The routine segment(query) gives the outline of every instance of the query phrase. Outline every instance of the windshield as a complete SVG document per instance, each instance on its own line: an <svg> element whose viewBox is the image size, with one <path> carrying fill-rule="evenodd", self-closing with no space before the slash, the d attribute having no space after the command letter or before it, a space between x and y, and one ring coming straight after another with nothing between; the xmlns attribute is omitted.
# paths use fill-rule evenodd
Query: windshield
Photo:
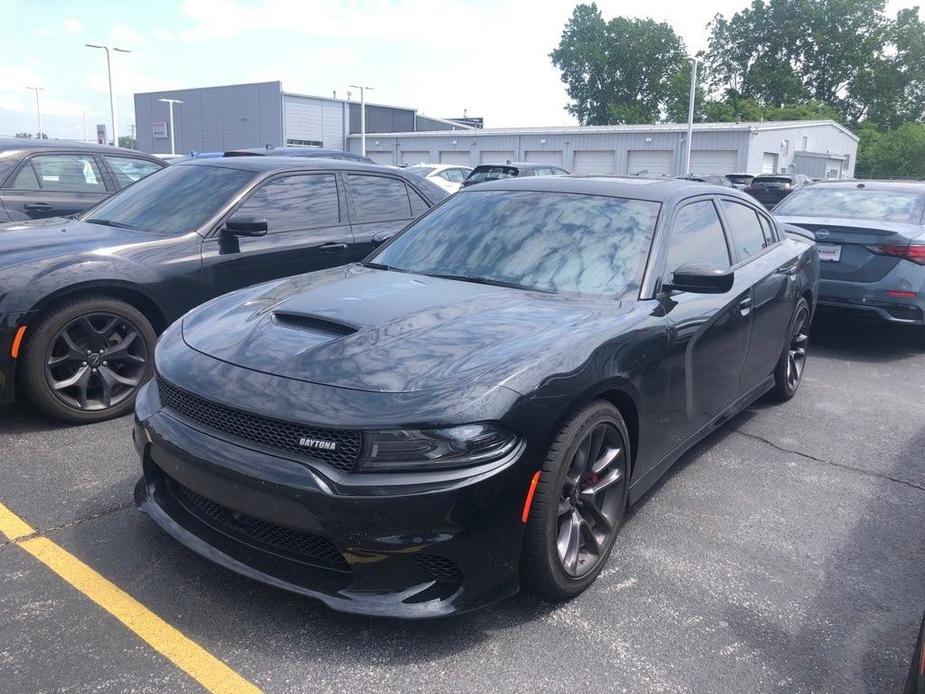
<svg viewBox="0 0 925 694"><path fill-rule="evenodd" d="M480 280L542 291L619 297L638 290L660 207L656 202L582 194L494 191L472 191L454 196L412 225L369 260L393 269L427 275Z"/></svg>
<svg viewBox="0 0 925 694"><path fill-rule="evenodd" d="M476 183L491 180L498 180L507 178L516 177L518 173L518 169L510 166L479 166L471 173L466 180L467 183Z"/></svg>
<svg viewBox="0 0 925 694"><path fill-rule="evenodd" d="M230 198L255 176L254 172L222 167L199 165L179 165L166 168L141 180L92 209L82 217L83 221L168 234L180 233L198 228L227 203Z"/></svg>
<svg viewBox="0 0 925 694"><path fill-rule="evenodd" d="M434 167L420 166L410 166L404 170L422 177L425 177L429 174L434 171Z"/></svg>
<svg viewBox="0 0 925 694"><path fill-rule="evenodd" d="M833 188L809 187L787 198L775 208L775 215L810 217L829 217L850 219L881 220L900 223L922 223L925 194L909 191L848 188Z"/></svg>

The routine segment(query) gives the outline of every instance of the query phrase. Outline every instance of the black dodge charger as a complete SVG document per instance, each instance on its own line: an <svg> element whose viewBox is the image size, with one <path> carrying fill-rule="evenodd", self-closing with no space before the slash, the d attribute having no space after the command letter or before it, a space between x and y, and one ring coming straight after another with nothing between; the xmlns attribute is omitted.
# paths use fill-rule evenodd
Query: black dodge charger
<svg viewBox="0 0 925 694"><path fill-rule="evenodd" d="M786 233L754 200L736 190L683 181L550 177L506 180L475 186L447 199L360 263L271 282L217 298L184 316L165 332L155 354L157 376L138 393L134 438L144 471L135 493L139 508L185 546L245 576L321 600L337 610L404 617L428 617L469 610L512 595L523 583L555 599L574 597L595 579L610 553L627 509L693 444L765 393L782 402L795 394L803 374L818 274L818 258L811 238Z"/></svg>

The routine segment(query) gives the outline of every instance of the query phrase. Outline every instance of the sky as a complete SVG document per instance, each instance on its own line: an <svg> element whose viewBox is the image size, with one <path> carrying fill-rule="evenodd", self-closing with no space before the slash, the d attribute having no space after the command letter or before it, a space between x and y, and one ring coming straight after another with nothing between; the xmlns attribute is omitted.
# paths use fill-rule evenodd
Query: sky
<svg viewBox="0 0 925 694"><path fill-rule="evenodd" d="M0 0L0 44L6 47L0 57L0 137L37 129L35 94L26 87L38 87L44 132L55 139L95 138L96 124L111 122L104 51L85 47L84 43L107 44L132 51L112 54L112 74L120 136L128 134L134 121L132 95L137 92L279 80L287 92L344 97L352 83L372 86L368 101L415 108L422 114L439 117L482 116L487 127L552 126L576 122L564 109L568 99L558 72L548 59L576 2L553 0L174 0L109 2L100 0ZM707 25L715 14L730 15L747 5L749 0L648 0L643 3L624 0L598 0L605 19L618 15L652 18L672 24L692 53L707 46ZM914 0L889 0L888 12L919 4Z"/></svg>

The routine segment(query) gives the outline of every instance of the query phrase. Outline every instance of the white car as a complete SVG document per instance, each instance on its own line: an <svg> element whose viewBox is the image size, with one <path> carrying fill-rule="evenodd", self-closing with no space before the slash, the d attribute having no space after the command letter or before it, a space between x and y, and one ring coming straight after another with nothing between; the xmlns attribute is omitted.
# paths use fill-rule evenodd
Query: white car
<svg viewBox="0 0 925 694"><path fill-rule="evenodd" d="M455 165L433 164L417 164L419 165L408 166L405 170L427 179L451 193L458 191L462 183L471 172L472 168L467 166Z"/></svg>

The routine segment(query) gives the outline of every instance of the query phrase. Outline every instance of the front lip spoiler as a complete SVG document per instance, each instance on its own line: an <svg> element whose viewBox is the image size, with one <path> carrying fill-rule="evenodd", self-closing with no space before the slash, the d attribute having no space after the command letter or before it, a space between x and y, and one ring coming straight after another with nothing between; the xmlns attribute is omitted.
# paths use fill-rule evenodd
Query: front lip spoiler
<svg viewBox="0 0 925 694"><path fill-rule="evenodd" d="M515 594L517 589L494 596L488 601L460 608L453 602L458 593L445 600L434 600L418 603L407 603L403 601L429 588L435 582L431 581L403 590L385 594L358 593L343 589L334 594L327 593L289 582L256 569L224 553L182 526L155 500L153 487L142 478L135 487L134 495L137 508L172 537L186 547L212 562L248 578L283 590L319 600L335 611L360 615L409 619L427 619L459 614L483 607Z"/></svg>

